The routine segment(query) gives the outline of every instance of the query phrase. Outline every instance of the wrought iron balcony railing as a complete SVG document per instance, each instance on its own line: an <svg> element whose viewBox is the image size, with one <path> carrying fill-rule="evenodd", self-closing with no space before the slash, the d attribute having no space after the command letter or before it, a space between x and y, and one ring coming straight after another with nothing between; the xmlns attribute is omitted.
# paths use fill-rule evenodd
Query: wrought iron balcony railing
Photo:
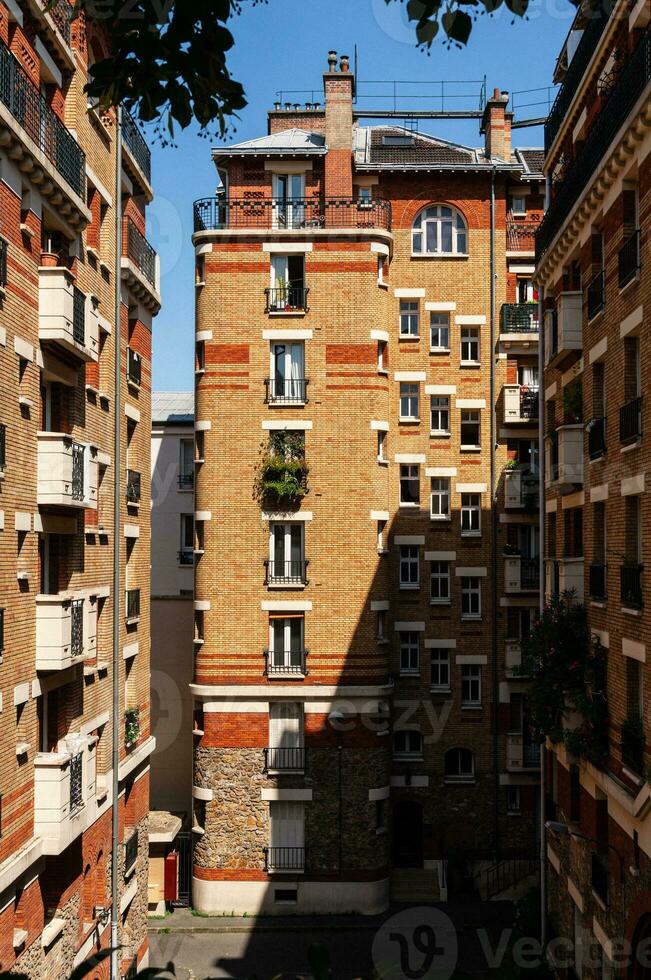
<svg viewBox="0 0 651 980"><path fill-rule="evenodd" d="M46 11L50 14L55 25L68 45L71 43L72 6L68 0L58 0Z"/></svg>
<svg viewBox="0 0 651 980"><path fill-rule="evenodd" d="M125 109L123 109L122 116L122 134L125 144L144 175L148 183L151 184L151 152L133 116Z"/></svg>
<svg viewBox="0 0 651 980"><path fill-rule="evenodd" d="M83 805L83 753L78 753L71 758L70 765L70 814L74 813L80 809Z"/></svg>
<svg viewBox="0 0 651 980"><path fill-rule="evenodd" d="M299 286L281 286L283 287L265 288L266 305L265 312L270 313L275 313L308 312L309 308L307 304L309 291L309 287Z"/></svg>
<svg viewBox="0 0 651 980"><path fill-rule="evenodd" d="M272 847L264 848L265 858L265 870L270 871L300 871L304 870L306 853L304 847Z"/></svg>
<svg viewBox="0 0 651 980"><path fill-rule="evenodd" d="M177 553L179 564L183 566L192 566L194 563L194 550L181 550Z"/></svg>
<svg viewBox="0 0 651 980"><path fill-rule="evenodd" d="M534 333L539 332L538 303L514 303L512 304L502 304L500 331L503 334Z"/></svg>
<svg viewBox="0 0 651 980"><path fill-rule="evenodd" d="M604 270L600 270L591 281L587 290L587 304L588 320L592 319L600 313L605 308L605 274Z"/></svg>
<svg viewBox="0 0 651 980"><path fill-rule="evenodd" d="M301 559L290 561L279 561L281 562L266 560L264 563L266 573L265 578L265 586L276 584L289 585L307 585L307 572L308 560Z"/></svg>
<svg viewBox="0 0 651 980"><path fill-rule="evenodd" d="M194 202L194 232L241 228L298 229L347 228L391 230L391 205L389 201L381 200L361 201L356 198L324 198L318 196L310 198L256 198L238 199L208 198Z"/></svg>
<svg viewBox="0 0 651 980"><path fill-rule="evenodd" d="M607 597L607 565L595 563L589 566L589 594L591 598L598 600L605 600Z"/></svg>
<svg viewBox="0 0 651 980"><path fill-rule="evenodd" d="M592 419L587 425L588 435L588 448L589 458L592 460L598 459L604 455L606 451L606 417Z"/></svg>
<svg viewBox="0 0 651 980"><path fill-rule="evenodd" d="M265 668L265 674L268 676L292 674L303 676L308 674L307 664L308 650L269 650L264 650Z"/></svg>
<svg viewBox="0 0 651 980"><path fill-rule="evenodd" d="M535 768L539 767L541 758L541 748L540 743L525 741L523 743L523 768Z"/></svg>
<svg viewBox="0 0 651 980"><path fill-rule="evenodd" d="M622 289L636 278L640 270L640 230L636 229L627 239L624 243L618 254L619 287Z"/></svg>
<svg viewBox="0 0 651 980"><path fill-rule="evenodd" d="M7 264L8 244L6 240L0 237L0 288L5 288L7 284Z"/></svg>
<svg viewBox="0 0 651 980"><path fill-rule="evenodd" d="M139 472L131 470L127 470L126 491L126 498L128 503L135 504L139 503L141 499L141 475Z"/></svg>
<svg viewBox="0 0 651 980"><path fill-rule="evenodd" d="M581 149L576 155L559 184L556 193L536 235L537 259L542 257L569 215L580 194L591 186L594 171L651 79L651 25L645 29L634 51L627 59L608 98L590 130Z"/></svg>
<svg viewBox="0 0 651 980"><path fill-rule="evenodd" d="M85 468L85 453L84 446L73 442L72 447L72 480L71 495L73 500L80 502L84 500Z"/></svg>
<svg viewBox="0 0 651 980"><path fill-rule="evenodd" d="M124 868L126 873L133 868L137 861L139 849L138 845L139 843L137 830L135 830L129 839L125 842L124 847L125 852L124 861Z"/></svg>
<svg viewBox="0 0 651 980"><path fill-rule="evenodd" d="M129 346L127 349L127 379L130 383L139 387L141 383L142 369L142 363L140 355Z"/></svg>
<svg viewBox="0 0 651 980"><path fill-rule="evenodd" d="M74 341L82 346L85 346L86 334L85 320L86 302L86 296L75 286L73 289L73 337Z"/></svg>
<svg viewBox="0 0 651 980"><path fill-rule="evenodd" d="M641 437L642 433L642 419L641 415L642 401L642 395L630 401L620 408L620 443L626 443Z"/></svg>
<svg viewBox="0 0 651 980"><path fill-rule="evenodd" d="M307 395L307 387L309 383L309 379L265 379L265 403L281 403L285 402L294 404L299 403L306 404L308 400Z"/></svg>
<svg viewBox="0 0 651 980"><path fill-rule="evenodd" d="M131 219L125 219L125 229L124 241L126 257L130 259L152 286L156 286L156 252Z"/></svg>
<svg viewBox="0 0 651 980"><path fill-rule="evenodd" d="M622 603L626 606L635 609L641 609L643 605L643 591L642 587L643 565L636 563L625 563L620 570L620 598Z"/></svg>
<svg viewBox="0 0 651 980"><path fill-rule="evenodd" d="M533 421L537 420L539 416L539 391L537 387L530 387L528 388L522 388L520 392L520 418Z"/></svg>
<svg viewBox="0 0 651 980"><path fill-rule="evenodd" d="M535 252L535 235L540 223L539 221L517 221L509 216L507 219L507 250L514 252L520 251L527 252Z"/></svg>
<svg viewBox="0 0 651 980"><path fill-rule="evenodd" d="M265 768L268 772L270 770L283 771L303 771L305 767L305 747L270 747L265 749Z"/></svg>
<svg viewBox="0 0 651 980"><path fill-rule="evenodd" d="M46 100L12 52L0 41L0 101L76 194L85 201L86 193L86 175L85 154L72 135L54 112Z"/></svg>
<svg viewBox="0 0 651 980"><path fill-rule="evenodd" d="M538 556L531 558L521 558L520 564L521 586L522 590L533 590L539 588L540 574L540 560Z"/></svg>
<svg viewBox="0 0 651 980"><path fill-rule="evenodd" d="M6 425L1 423L0 424L0 472L4 472L6 467Z"/></svg>
<svg viewBox="0 0 651 980"><path fill-rule="evenodd" d="M185 473L181 473L178 478L178 484L179 490L192 490L194 486L195 478L194 472L187 472Z"/></svg>
<svg viewBox="0 0 651 980"><path fill-rule="evenodd" d="M83 655L84 649L83 614L84 603L82 599L71 600L70 616L71 624L71 655L74 660Z"/></svg>
<svg viewBox="0 0 651 980"><path fill-rule="evenodd" d="M128 589L126 593L126 616L127 620L136 620L140 615L140 589Z"/></svg>

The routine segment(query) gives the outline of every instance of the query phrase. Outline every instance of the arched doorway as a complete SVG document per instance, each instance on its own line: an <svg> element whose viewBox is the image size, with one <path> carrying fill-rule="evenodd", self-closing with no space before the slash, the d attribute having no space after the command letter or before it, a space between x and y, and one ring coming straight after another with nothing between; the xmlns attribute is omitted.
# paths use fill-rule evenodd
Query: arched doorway
<svg viewBox="0 0 651 980"><path fill-rule="evenodd" d="M396 868L423 868L423 822L422 807L420 803L410 800L397 801L393 808L392 821L392 837L393 863Z"/></svg>
<svg viewBox="0 0 651 980"><path fill-rule="evenodd" d="M651 948L651 914L646 914L639 921L634 934L632 942L632 962L628 974L629 980L651 980L651 967L645 964L648 962L648 949ZM638 958L636 954L639 949L641 956Z"/></svg>

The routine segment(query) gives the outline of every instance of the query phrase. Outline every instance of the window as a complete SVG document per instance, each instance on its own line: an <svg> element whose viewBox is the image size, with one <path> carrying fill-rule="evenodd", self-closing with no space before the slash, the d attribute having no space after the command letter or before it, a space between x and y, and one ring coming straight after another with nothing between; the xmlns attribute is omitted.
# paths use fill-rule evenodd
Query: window
<svg viewBox="0 0 651 980"><path fill-rule="evenodd" d="M180 444L179 481L179 490L191 490L194 486L195 452L194 439L181 439Z"/></svg>
<svg viewBox="0 0 651 980"><path fill-rule="evenodd" d="M270 583L291 584L301 584L305 583L306 564L304 556L304 527L302 523L296 522L289 523L270 523L270 529L268 577Z"/></svg>
<svg viewBox="0 0 651 980"><path fill-rule="evenodd" d="M399 730L394 732L393 741L394 756L422 756L422 736L419 730Z"/></svg>
<svg viewBox="0 0 651 980"><path fill-rule="evenodd" d="M516 785L507 786L507 812L511 814L519 813L521 809L520 794L520 787Z"/></svg>
<svg viewBox="0 0 651 980"><path fill-rule="evenodd" d="M304 362L304 343L276 343L271 345L271 374L269 388L269 402L305 402L306 388Z"/></svg>
<svg viewBox="0 0 651 980"><path fill-rule="evenodd" d="M400 301L399 331L400 337L414 338L418 338L419 334L419 303L416 301Z"/></svg>
<svg viewBox="0 0 651 980"><path fill-rule="evenodd" d="M469 780L474 778L474 755L470 750L463 748L454 748L447 751L444 758L444 774L447 779L464 779Z"/></svg>
<svg viewBox="0 0 651 980"><path fill-rule="evenodd" d="M400 383L400 420L419 421L419 385L416 383Z"/></svg>
<svg viewBox="0 0 651 980"><path fill-rule="evenodd" d="M301 870L304 865L304 804L300 802L274 801L269 803L270 833L270 847L268 857L269 868L276 870Z"/></svg>
<svg viewBox="0 0 651 980"><path fill-rule="evenodd" d="M182 514L180 518L180 540L179 563L183 565L190 565L194 563L194 518L192 514Z"/></svg>
<svg viewBox="0 0 651 980"><path fill-rule="evenodd" d="M450 400L448 396L432 396L430 401L431 435L436 436L449 436L450 432L449 424L450 416Z"/></svg>
<svg viewBox="0 0 651 980"><path fill-rule="evenodd" d="M432 603L437 604L446 604L450 602L450 563L446 561L434 561L431 563L430 580L430 598Z"/></svg>
<svg viewBox="0 0 651 980"><path fill-rule="evenodd" d="M305 224L304 174L273 174L274 215L274 228L294 228L301 227Z"/></svg>
<svg viewBox="0 0 651 980"><path fill-rule="evenodd" d="M303 768L304 756L303 744L304 738L303 705L298 702L272 702L269 706L269 744L268 765L270 769L299 770Z"/></svg>
<svg viewBox="0 0 651 980"><path fill-rule="evenodd" d="M430 347L432 351L449 351L449 314L432 312L430 315Z"/></svg>
<svg viewBox="0 0 651 980"><path fill-rule="evenodd" d="M416 255L423 254L467 254L467 231L466 224L461 214L451 207L440 205L434 205L426 208L419 213L412 226L412 253Z"/></svg>
<svg viewBox="0 0 651 980"><path fill-rule="evenodd" d="M642 674L640 662L627 656L626 661L626 710L627 718L632 719L641 719L643 716L643 699Z"/></svg>
<svg viewBox="0 0 651 980"><path fill-rule="evenodd" d="M365 186L357 186L357 196L358 204L363 207L370 207L372 204L372 200L371 187Z"/></svg>
<svg viewBox="0 0 651 980"><path fill-rule="evenodd" d="M382 340L377 340L377 371L382 374L386 374L388 369L387 342Z"/></svg>
<svg viewBox="0 0 651 980"><path fill-rule="evenodd" d="M388 461L385 454L387 435L386 431L377 431L377 461L385 465Z"/></svg>
<svg viewBox="0 0 651 980"><path fill-rule="evenodd" d="M306 296L304 266L304 256L300 254L290 254L288 255L275 255L271 256L270 279L271 277L268 304L269 312L277 312L297 310L305 310L306 302Z"/></svg>
<svg viewBox="0 0 651 980"><path fill-rule="evenodd" d="M449 690L450 686L450 655L447 649L436 648L431 650L430 655L430 685L433 690Z"/></svg>
<svg viewBox="0 0 651 980"><path fill-rule="evenodd" d="M382 286L386 286L386 281L385 277L387 272L387 258L382 255L378 255L377 266L377 279L378 285Z"/></svg>
<svg viewBox="0 0 651 980"><path fill-rule="evenodd" d="M481 616L481 581L479 577L471 576L473 577L463 577L461 581L462 619L479 619Z"/></svg>
<svg viewBox="0 0 651 980"><path fill-rule="evenodd" d="M419 660L419 633L412 631L401 632L399 636L400 650L400 674L418 674L420 669Z"/></svg>
<svg viewBox="0 0 651 980"><path fill-rule="evenodd" d="M461 671L461 695L462 705L471 706L475 706L481 704L481 666L472 664L467 664L462 666Z"/></svg>
<svg viewBox="0 0 651 980"><path fill-rule="evenodd" d="M461 353L460 358L462 364L468 364L475 365L480 363L480 339L479 329L474 327L465 327L461 329Z"/></svg>
<svg viewBox="0 0 651 980"><path fill-rule="evenodd" d="M461 535L472 536L481 534L481 494L477 493L461 493Z"/></svg>
<svg viewBox="0 0 651 980"><path fill-rule="evenodd" d="M279 614L271 616L269 629L270 635L269 639L270 647L268 665L268 673L302 672L304 665L304 619L302 615Z"/></svg>
<svg viewBox="0 0 651 980"><path fill-rule="evenodd" d="M512 213L515 215L522 215L526 214L527 209L526 204L526 197L523 195L514 195L512 198Z"/></svg>
<svg viewBox="0 0 651 980"><path fill-rule="evenodd" d="M400 571L400 589L414 589L419 587L419 547L416 545L400 545L400 561L399 565Z"/></svg>
<svg viewBox="0 0 651 980"><path fill-rule="evenodd" d="M388 827L388 799L376 800L375 807L375 817L376 833L382 833L387 831Z"/></svg>
<svg viewBox="0 0 651 980"><path fill-rule="evenodd" d="M479 410L471 409L473 410L461 410L461 428L460 435L461 449L471 448L472 449L480 448L481 444L481 435L480 414Z"/></svg>
<svg viewBox="0 0 651 980"><path fill-rule="evenodd" d="M447 520L450 515L450 478L433 478L431 482L430 513L433 520Z"/></svg>
<svg viewBox="0 0 651 980"><path fill-rule="evenodd" d="M400 506L417 506L420 501L420 491L419 468L417 464L400 464Z"/></svg>
<svg viewBox="0 0 651 980"><path fill-rule="evenodd" d="M378 610L377 613L376 629L377 635L377 642L383 644L387 642L387 610Z"/></svg>

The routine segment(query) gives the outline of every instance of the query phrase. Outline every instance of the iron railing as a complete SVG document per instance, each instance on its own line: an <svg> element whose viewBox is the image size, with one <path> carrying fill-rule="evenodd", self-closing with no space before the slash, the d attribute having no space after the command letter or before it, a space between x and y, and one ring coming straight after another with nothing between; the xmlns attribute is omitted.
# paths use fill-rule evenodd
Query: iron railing
<svg viewBox="0 0 651 980"><path fill-rule="evenodd" d="M128 469L127 471L126 488L126 498L128 503L135 504L140 502L141 498L141 475L139 472Z"/></svg>
<svg viewBox="0 0 651 980"><path fill-rule="evenodd" d="M129 839L124 843L125 854L124 865L125 873L129 871L136 864L138 856L138 845L139 843L137 830L135 830Z"/></svg>
<svg viewBox="0 0 651 980"><path fill-rule="evenodd" d="M137 619L140 615L140 588L135 589L128 589L126 592L126 618L129 620Z"/></svg>
<svg viewBox="0 0 651 980"><path fill-rule="evenodd" d="M474 878L475 886L485 900L489 900L522 880L539 872L540 864L536 857L504 859L493 866L482 870Z"/></svg>
<svg viewBox="0 0 651 980"><path fill-rule="evenodd" d="M635 609L640 609L643 605L643 594L642 585L643 565L635 563L625 563L620 570L620 598L622 603L626 606Z"/></svg>
<svg viewBox="0 0 651 980"><path fill-rule="evenodd" d="M284 402L297 403L307 403L307 387L309 383L309 379L265 379L265 403L280 403Z"/></svg>
<svg viewBox="0 0 651 980"><path fill-rule="evenodd" d="M528 388L521 388L520 393L520 419L527 420L537 420L539 416L539 392L537 387L530 387Z"/></svg>
<svg viewBox="0 0 651 980"><path fill-rule="evenodd" d="M269 747L265 749L265 768L268 772L270 770L283 771L303 771L305 767L305 747Z"/></svg>
<svg viewBox="0 0 651 980"><path fill-rule="evenodd" d="M264 849L265 859L265 871L302 871L305 867L305 847L269 847Z"/></svg>
<svg viewBox="0 0 651 980"><path fill-rule="evenodd" d="M71 43L72 6L68 0L58 0L47 11L50 15L55 25L68 45Z"/></svg>
<svg viewBox="0 0 651 980"><path fill-rule="evenodd" d="M307 572L308 560L302 559L298 560L282 561L265 560L264 564L265 568L265 587L271 584L296 585L307 585Z"/></svg>
<svg viewBox="0 0 651 980"><path fill-rule="evenodd" d="M544 126L545 144L545 151L549 150L557 134L584 75L609 18L610 11L606 12L605 5L597 4L594 9L589 10L590 18L574 54L571 59L562 84L557 94Z"/></svg>
<svg viewBox="0 0 651 980"><path fill-rule="evenodd" d="M85 467L84 462L85 450L82 444L73 443L71 448L72 456L72 469L71 496L74 501L81 502L84 500L84 473Z"/></svg>
<svg viewBox="0 0 651 980"><path fill-rule="evenodd" d="M642 719L638 716L627 717L628 724L622 725L621 736L621 758L624 765L634 773L640 775L644 773L644 763L645 741Z"/></svg>
<svg viewBox="0 0 651 980"><path fill-rule="evenodd" d="M7 284L7 264L8 244L6 240L0 237L0 288L5 288Z"/></svg>
<svg viewBox="0 0 651 980"><path fill-rule="evenodd" d="M6 425L1 423L0 424L0 472L4 472L6 467Z"/></svg>
<svg viewBox="0 0 651 980"><path fill-rule="evenodd" d="M132 385L140 386L141 382L142 368L142 363L140 355L130 347L127 347L127 379Z"/></svg>
<svg viewBox="0 0 651 980"><path fill-rule="evenodd" d="M71 628L71 657L75 659L83 655L84 649L83 622L83 608L84 604L82 599L71 600L70 612Z"/></svg>
<svg viewBox="0 0 651 980"><path fill-rule="evenodd" d="M642 400L642 396L638 396L620 408L620 442L625 443L629 442L641 437L642 433L642 419L641 414Z"/></svg>
<svg viewBox="0 0 651 980"><path fill-rule="evenodd" d="M523 743L523 768L536 768L540 766L541 756L541 745L535 742L525 741Z"/></svg>
<svg viewBox="0 0 651 980"><path fill-rule="evenodd" d="M593 173L640 97L651 78L651 27L647 27L633 52L627 59L609 97L590 130L582 147L573 160L559 184L557 191L536 235L537 259L541 258L568 217L579 195L591 186Z"/></svg>
<svg viewBox="0 0 651 980"><path fill-rule="evenodd" d="M125 242L126 248L126 257L132 261L152 286L156 285L156 253L154 249L132 220L125 218L126 228Z"/></svg>
<svg viewBox="0 0 651 980"><path fill-rule="evenodd" d="M587 288L587 306L588 320L592 319L604 310L605 302L605 272L602 268L593 278Z"/></svg>
<svg viewBox="0 0 651 980"><path fill-rule="evenodd" d="M308 650L283 650L281 651L264 649L265 671L265 675L268 676L292 674L302 676L308 675L307 662Z"/></svg>
<svg viewBox="0 0 651 980"><path fill-rule="evenodd" d="M193 489L194 485L194 478L195 476L194 472L187 472L185 473L181 473L178 478L178 484L179 490L189 490Z"/></svg>
<svg viewBox="0 0 651 980"><path fill-rule="evenodd" d="M618 254L618 263L619 285L620 289L622 289L637 277L640 270L640 230L636 229L627 239L624 243Z"/></svg>
<svg viewBox="0 0 651 980"><path fill-rule="evenodd" d="M603 904L607 906L609 902L609 873L607 856L599 854L593 851L591 858L591 887Z"/></svg>
<svg viewBox="0 0 651 980"><path fill-rule="evenodd" d="M500 330L501 334L534 333L539 332L538 303L510 303L501 305L501 317Z"/></svg>
<svg viewBox="0 0 651 980"><path fill-rule="evenodd" d="M356 198L324 198L318 196L309 198L280 199L271 197L267 198L236 199L208 198L194 202L194 232L237 228L295 229L347 228L391 230L391 202L383 200L360 201Z"/></svg>
<svg viewBox="0 0 651 980"><path fill-rule="evenodd" d="M71 758L70 765L70 814L72 814L81 808L83 804L83 753L78 753Z"/></svg>
<svg viewBox="0 0 651 980"><path fill-rule="evenodd" d="M604 455L606 451L606 417L592 419L588 425L588 448L589 458L593 460L597 459Z"/></svg>
<svg viewBox="0 0 651 980"><path fill-rule="evenodd" d="M280 312L308 312L309 308L307 304L309 288L302 286L288 286L265 288L266 303L265 312L269 313Z"/></svg>
<svg viewBox="0 0 651 980"><path fill-rule="evenodd" d="M535 252L535 235L540 223L540 222L523 221L519 222L511 217L507 217L507 251L514 251Z"/></svg>
<svg viewBox="0 0 651 980"><path fill-rule="evenodd" d="M591 564L589 567L589 594L592 599L603 600L607 598L607 564Z"/></svg>
<svg viewBox="0 0 651 980"><path fill-rule="evenodd" d="M60 120L17 59L5 45L0 42L0 100L18 123L76 194L85 201L86 195L86 181L85 154L64 124Z"/></svg>
<svg viewBox="0 0 651 980"><path fill-rule="evenodd" d="M183 566L192 566L194 563L194 550L181 550L177 553L178 557L178 563Z"/></svg>
<svg viewBox="0 0 651 980"><path fill-rule="evenodd" d="M123 108L122 117L122 135L125 143L129 151L141 170L149 184L151 184L151 152L134 118L130 112Z"/></svg>
<svg viewBox="0 0 651 980"><path fill-rule="evenodd" d="M521 588L527 590L538 589L540 578L540 560L537 556L533 558L521 558L520 566L521 584Z"/></svg>
<svg viewBox="0 0 651 980"><path fill-rule="evenodd" d="M82 346L85 346L86 338L85 320L86 300L86 296L75 286L73 289L73 337L74 341Z"/></svg>

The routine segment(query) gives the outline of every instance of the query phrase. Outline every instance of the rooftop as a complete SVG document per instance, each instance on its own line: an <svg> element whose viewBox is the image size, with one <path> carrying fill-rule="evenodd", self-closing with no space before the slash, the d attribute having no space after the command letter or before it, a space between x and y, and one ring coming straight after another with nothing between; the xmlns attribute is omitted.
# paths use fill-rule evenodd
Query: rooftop
<svg viewBox="0 0 651 980"><path fill-rule="evenodd" d="M192 425L194 421L194 392L154 392L152 396L152 424L175 425Z"/></svg>

